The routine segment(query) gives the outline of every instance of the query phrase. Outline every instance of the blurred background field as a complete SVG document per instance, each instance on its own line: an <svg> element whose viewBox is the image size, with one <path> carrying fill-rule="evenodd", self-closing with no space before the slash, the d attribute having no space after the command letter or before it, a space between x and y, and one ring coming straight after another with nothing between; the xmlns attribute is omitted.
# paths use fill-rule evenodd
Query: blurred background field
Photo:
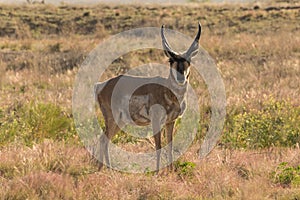
<svg viewBox="0 0 300 200"><path fill-rule="evenodd" d="M300 69L300 4L296 1L281 1L277 0L264 3L230 4L220 4L191 2L183 5L114 5L102 4L90 6L61 4L57 5L40 4L0 5L0 184L0 197L4 199L137 199L289 199L300 199L300 193ZM163 173L158 176L148 173L136 175L117 172L112 170L97 171L97 165L84 148L77 135L72 117L72 92L75 76L82 62L89 52L102 41L117 33L134 28L149 26L159 27L164 23L170 28L193 37L197 27L198 20L204 28L200 44L215 60L225 84L227 99L227 115L222 137L214 151L205 160L197 160L197 150L208 128L210 113L209 95L204 82L192 74L191 84L199 97L199 106L201 114L197 138L189 149L175 164L175 172ZM106 72L104 79L125 73L135 66L151 62L169 64L162 51L156 50L143 50L129 53L117 59ZM118 145L133 151L144 149L154 150L152 138L145 140L136 139L120 132L112 141Z"/></svg>

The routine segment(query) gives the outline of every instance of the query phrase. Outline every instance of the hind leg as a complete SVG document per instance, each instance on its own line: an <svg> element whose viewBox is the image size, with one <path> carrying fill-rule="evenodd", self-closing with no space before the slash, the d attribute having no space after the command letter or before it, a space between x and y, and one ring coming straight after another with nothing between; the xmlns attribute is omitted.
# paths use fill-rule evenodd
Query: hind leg
<svg viewBox="0 0 300 200"><path fill-rule="evenodd" d="M116 123L115 125L114 121L110 126L111 127L109 131L107 133L107 138L108 138L106 143L105 144L104 149L105 147L105 156L106 164L110 169L111 167L109 152L109 143L114 135L118 134L117 133L120 129Z"/></svg>
<svg viewBox="0 0 300 200"><path fill-rule="evenodd" d="M105 145L107 138L105 134L102 134L100 138L100 144L99 157L99 161L98 159L99 163L98 169L99 171L103 168L103 164L104 160L103 160L105 149L106 143Z"/></svg>
<svg viewBox="0 0 300 200"><path fill-rule="evenodd" d="M104 156L105 158L106 166L110 168L111 167L109 153L109 143L112 137L120 130L116 123L112 120L111 120L106 123L106 130L104 134L100 137L100 147L99 164L99 169L100 171L103 166L104 162Z"/></svg>

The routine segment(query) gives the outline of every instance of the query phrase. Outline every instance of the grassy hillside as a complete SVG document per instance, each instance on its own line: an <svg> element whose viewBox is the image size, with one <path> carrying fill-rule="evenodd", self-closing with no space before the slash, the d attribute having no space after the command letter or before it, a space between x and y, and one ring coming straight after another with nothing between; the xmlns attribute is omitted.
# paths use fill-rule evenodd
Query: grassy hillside
<svg viewBox="0 0 300 200"><path fill-rule="evenodd" d="M24 6L0 5L0 186L0 197L4 199L117 199L288 199L299 199L300 175L300 152L299 148L300 136L300 8L297 2L275 1L269 4L218 5L192 3L184 6L158 5L132 5L62 6L28 5ZM192 74L191 83L198 95L201 118L196 140L189 149L175 164L175 171L168 173L164 170L157 176L151 173L133 175L106 169L98 173L96 163L82 146L74 127L71 111L73 85L75 76L81 63L90 51L102 41L117 33L134 28L148 26L160 27L164 23L170 28L194 37L198 20L204 28L200 44L215 60L222 76L225 85L227 98L227 115L222 137L214 151L205 160L197 160L197 150L207 130L210 113L209 95L204 82ZM132 52L116 60L110 67L103 78L107 78L124 73L133 67L144 63L153 62L168 63L162 51L150 50ZM112 140L121 147L135 151L141 148L154 149L153 140L137 140L121 133Z"/></svg>

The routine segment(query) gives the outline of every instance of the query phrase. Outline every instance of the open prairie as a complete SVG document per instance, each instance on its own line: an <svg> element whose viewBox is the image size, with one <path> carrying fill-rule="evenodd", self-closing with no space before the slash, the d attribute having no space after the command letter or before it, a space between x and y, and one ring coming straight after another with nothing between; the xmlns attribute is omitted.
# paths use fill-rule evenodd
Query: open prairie
<svg viewBox="0 0 300 200"><path fill-rule="evenodd" d="M190 2L182 5L111 5L105 4L89 6L77 5L24 5L0 5L0 187L0 199L7 199L300 199L300 22L300 5L298 1L273 0L267 3L237 4L219 4ZM74 81L81 64L91 50L114 34L140 27L160 27L163 23L169 28L193 37L197 30L197 21L202 23L203 32L199 43L209 53L216 63L224 82L227 99L227 113L222 135L213 151L205 159L199 160L197 152L209 126L209 120L211 115L210 98L205 82L193 72L189 81L199 98L200 117L199 126L195 140L185 154L174 163L175 169L171 172L163 170L157 175L151 172L140 174L125 173L107 169L98 172L97 163L83 146L76 131L72 114L72 93ZM151 62L169 64L162 50L147 49L131 52L115 60L103 75L102 80L124 73L137 66ZM131 151L154 150L153 138L138 139L121 132L113 138L113 143ZM104 120L99 116L100 125Z"/></svg>

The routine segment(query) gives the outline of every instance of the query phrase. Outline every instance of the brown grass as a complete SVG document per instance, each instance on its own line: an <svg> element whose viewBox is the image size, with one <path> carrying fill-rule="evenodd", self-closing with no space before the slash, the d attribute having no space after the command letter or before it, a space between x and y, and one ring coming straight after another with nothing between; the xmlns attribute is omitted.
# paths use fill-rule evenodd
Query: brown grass
<svg viewBox="0 0 300 200"><path fill-rule="evenodd" d="M93 7L67 6L13 6L3 5L0 10L0 112L13 109L17 105L33 101L54 103L71 112L72 90L75 76L82 60L98 43L116 33L133 28L145 26L159 26L164 23L169 27L192 36L196 30L196 23L199 19L203 26L201 44L215 60L223 77L227 93L228 110L233 110L243 106L257 108L260 102L271 96L278 100L282 99L290 101L294 105L299 105L300 91L300 45L299 9L293 9L296 3L261 4L259 9L254 9L254 5L220 5L161 6L157 5L141 6L100 5ZM300 198L299 188L286 187L273 183L270 173L283 161L298 166L300 162L300 148L291 149L249 150L239 150L231 151L218 147L204 160L199 161L196 154L198 147L195 143L179 161L196 163L196 167L184 176L179 169L170 173L162 172L158 176L151 174L128 174L106 169L98 173L96 164L83 147L56 141L46 141L29 148L20 144L16 141L0 149L0 199L296 199ZM106 77L125 72L132 66L144 63L143 56L149 56L149 52L133 52L112 65L108 71ZM208 106L209 100L203 81L196 88L201 95L199 100L203 107ZM161 60L166 65L167 61L163 56L162 52L154 52L147 62ZM270 9L273 5L275 9Z"/></svg>
<svg viewBox="0 0 300 200"><path fill-rule="evenodd" d="M14 102L14 97L9 96L14 93L19 94L19 89L25 86L25 92L38 98L46 96L39 95L41 87L47 88L47 92L52 89L54 94L50 96L51 101L62 103L70 99L72 85L77 68L82 61L84 56L102 40L111 34L142 26L159 26L163 23L174 29L192 35L196 32L196 21L200 20L203 26L203 34L201 40L201 44L212 56L216 61L225 81L229 105L250 103L253 99L260 100L265 96L271 95L279 99L290 98L292 102L298 104L299 94L299 45L300 41L298 24L299 16L297 9L283 9L266 11L272 5L265 5L255 11L252 5L237 7L227 5L222 7L218 6L170 6L162 7L152 6L148 7L138 6L106 6L101 5L94 7L57 7L53 6L47 9L46 15L43 6L37 6L34 13L28 11L33 7L18 7L13 12L11 6L7 6L1 11L3 15L0 19L2 24L15 23L10 26L17 32L21 26L29 26L29 34L40 33L36 36L29 36L22 34L22 40L18 39L18 35L11 34L3 29L3 36L0 42L1 84L1 96L5 96L0 102L2 106ZM111 68L110 76L128 71L128 66L133 66L142 61L142 56L133 52L129 57L136 57L140 59L125 59L121 62L116 63L122 71ZM96 20L94 26L103 26L103 31L109 33L98 37L99 31L95 29L89 31L92 20ZM159 52L154 60L160 59L166 61ZM57 26L58 32L52 32L53 24ZM67 35L62 28L69 26ZM9 21L9 12L14 13ZM37 27L40 22L43 28ZM90 13L84 17L84 13ZM68 102L63 106L69 106Z"/></svg>
<svg viewBox="0 0 300 200"><path fill-rule="evenodd" d="M108 169L98 172L95 164L91 160L85 149L78 147L72 147L59 143L48 141L30 148L19 146L9 146L1 150L0 155L1 162L0 166L1 182L0 196L6 199L51 199L55 198L70 199L138 199L224 199L228 198L233 199L283 199L294 196L299 199L299 188L285 188L272 182L271 173L282 161L297 165L300 161L300 149L273 149L261 151L233 151L217 149L204 160L199 160L195 155L198 146L194 144L185 155L180 158L180 162L187 161L196 163L196 167L187 174L180 173L180 169L170 173L162 172L158 175L148 174L126 174Z"/></svg>

